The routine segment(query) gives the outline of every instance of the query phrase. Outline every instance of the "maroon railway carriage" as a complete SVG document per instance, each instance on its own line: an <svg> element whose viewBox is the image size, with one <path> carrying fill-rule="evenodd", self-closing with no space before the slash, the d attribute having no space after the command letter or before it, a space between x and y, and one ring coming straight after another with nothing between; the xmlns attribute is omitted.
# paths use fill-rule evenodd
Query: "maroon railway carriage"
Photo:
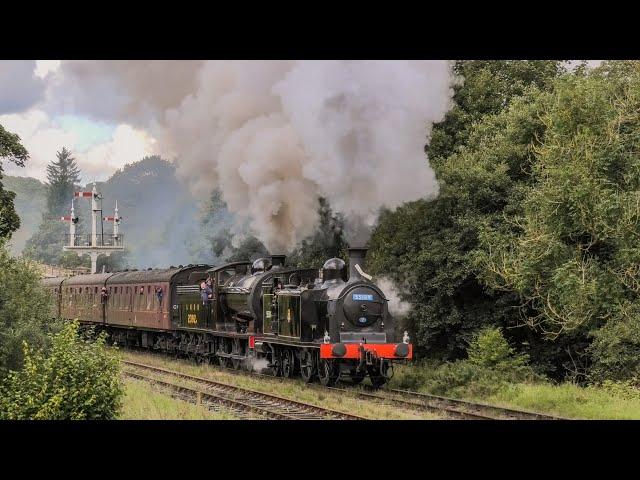
<svg viewBox="0 0 640 480"><path fill-rule="evenodd" d="M172 321L179 322L180 311L171 308L174 303L177 287L193 281L194 274L202 274L210 267L206 265L190 265L161 269L80 275L68 278L51 278L43 280L43 286L52 292L57 301L57 315L64 319L78 319L81 323L100 325L108 329L112 333L116 333L120 330L160 331L165 332L172 329Z"/></svg>

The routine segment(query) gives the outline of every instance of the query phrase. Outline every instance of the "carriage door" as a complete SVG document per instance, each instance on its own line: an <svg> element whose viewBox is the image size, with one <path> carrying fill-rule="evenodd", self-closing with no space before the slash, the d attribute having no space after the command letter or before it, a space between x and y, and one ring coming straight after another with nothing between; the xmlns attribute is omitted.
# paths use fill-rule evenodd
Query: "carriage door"
<svg viewBox="0 0 640 480"><path fill-rule="evenodd" d="M128 303L128 315L129 325L131 326L133 323L133 303L134 297L133 293L135 288L131 286L127 286L126 289L126 296Z"/></svg>
<svg viewBox="0 0 640 480"><path fill-rule="evenodd" d="M153 297L152 304L154 306L156 325L161 329L163 325L162 319L163 321L163 311L164 295L159 296L158 290L162 291L163 286L154 285L152 293Z"/></svg>

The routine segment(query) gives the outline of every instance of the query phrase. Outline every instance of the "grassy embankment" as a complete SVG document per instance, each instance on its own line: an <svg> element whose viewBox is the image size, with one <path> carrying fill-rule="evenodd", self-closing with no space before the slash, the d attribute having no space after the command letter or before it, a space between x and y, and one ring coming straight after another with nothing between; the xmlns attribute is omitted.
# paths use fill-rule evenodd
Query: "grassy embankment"
<svg viewBox="0 0 640 480"><path fill-rule="evenodd" d="M168 395L157 391L144 382L126 379L125 384L125 394L122 411L119 418L125 420L227 420L236 418L229 411L213 412L202 406L197 406L181 400L175 399Z"/></svg>
<svg viewBox="0 0 640 480"><path fill-rule="evenodd" d="M396 369L396 374L390 386L396 388L403 388L493 404L501 406L550 414L568 418L591 419L640 419L640 390L628 384L610 383L600 386L581 386L568 382L556 384L541 378L529 381L502 381L489 377L483 378L482 374L456 382L450 367L445 375L441 366L427 364L422 366L404 366Z"/></svg>
<svg viewBox="0 0 640 480"><path fill-rule="evenodd" d="M240 375L211 366L194 364L186 361L176 360L165 357L129 351L121 351L122 358L165 368L184 373L280 396L372 419L436 419L441 417L427 412L419 412L392 407L388 405L361 400L351 395L310 387L301 381L283 381L276 379ZM174 402L185 403L179 400L172 399L163 393L159 393L148 386L144 385L145 389L132 390L125 400L125 414L122 418L133 419L172 418L187 418L176 416L177 408ZM154 400L148 400L150 406L145 409L146 400L137 397L152 396ZM156 396L170 398L161 402ZM184 382L172 380L179 384Z"/></svg>
<svg viewBox="0 0 640 480"><path fill-rule="evenodd" d="M484 402L507 407L551 414L569 418L592 419L640 419L640 391L627 385L615 384L582 387L569 382L555 384L540 378L530 381L502 381L484 377L481 373L473 376L471 381L451 381L451 372L445 375L438 371L442 366L428 364L396 367L396 374L389 387L407 389ZM198 366L188 362L134 352L121 352L123 358L206 378L281 396L374 419L438 419L436 415L392 408L387 405L367 402L339 392L325 391L319 388L311 388L300 381L285 381L240 375L210 366ZM195 406L156 390L143 382L127 380L122 419L234 419L232 412L212 412L201 406Z"/></svg>

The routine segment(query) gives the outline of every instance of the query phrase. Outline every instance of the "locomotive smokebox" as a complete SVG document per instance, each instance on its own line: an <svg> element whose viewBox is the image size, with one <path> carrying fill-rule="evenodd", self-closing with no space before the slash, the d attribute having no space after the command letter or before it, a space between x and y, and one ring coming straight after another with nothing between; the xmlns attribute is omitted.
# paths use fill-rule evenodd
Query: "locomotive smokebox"
<svg viewBox="0 0 640 480"><path fill-rule="evenodd" d="M271 262L273 267L277 267L280 268L284 267L286 256L284 255L271 255Z"/></svg>
<svg viewBox="0 0 640 480"><path fill-rule="evenodd" d="M349 256L349 280L358 279L362 279L362 277L356 268L358 264L361 270L365 270L366 266L365 259L368 249L363 247L348 248Z"/></svg>

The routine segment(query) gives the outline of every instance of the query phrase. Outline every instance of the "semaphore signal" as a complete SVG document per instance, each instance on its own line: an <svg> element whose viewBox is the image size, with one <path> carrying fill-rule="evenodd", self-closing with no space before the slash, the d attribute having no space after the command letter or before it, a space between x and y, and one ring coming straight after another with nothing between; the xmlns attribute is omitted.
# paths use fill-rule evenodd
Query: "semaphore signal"
<svg viewBox="0 0 640 480"><path fill-rule="evenodd" d="M93 197L94 196L94 192L89 191L89 192L84 191L82 192L74 192L74 197L89 198ZM95 187L95 182L94 185Z"/></svg>
<svg viewBox="0 0 640 480"><path fill-rule="evenodd" d="M74 212L74 202L72 202L70 215L61 217L60 220L69 222L69 240L68 245L63 245L63 251L74 251L80 256L87 254L91 257L91 273L96 273L97 259L101 253L109 257L113 251L124 251L123 236L119 232L119 225L122 219L118 213L117 200L113 216L103 217L101 203L103 197L96 189L96 185L94 181L92 191L86 191L74 192L74 198L90 198L92 211L92 227L90 238L84 238L76 234L75 230L78 219ZM103 221L113 221L113 234L105 236L103 230ZM97 229L98 217L100 220L101 233L98 234ZM98 200L100 200L100 208L98 205Z"/></svg>

